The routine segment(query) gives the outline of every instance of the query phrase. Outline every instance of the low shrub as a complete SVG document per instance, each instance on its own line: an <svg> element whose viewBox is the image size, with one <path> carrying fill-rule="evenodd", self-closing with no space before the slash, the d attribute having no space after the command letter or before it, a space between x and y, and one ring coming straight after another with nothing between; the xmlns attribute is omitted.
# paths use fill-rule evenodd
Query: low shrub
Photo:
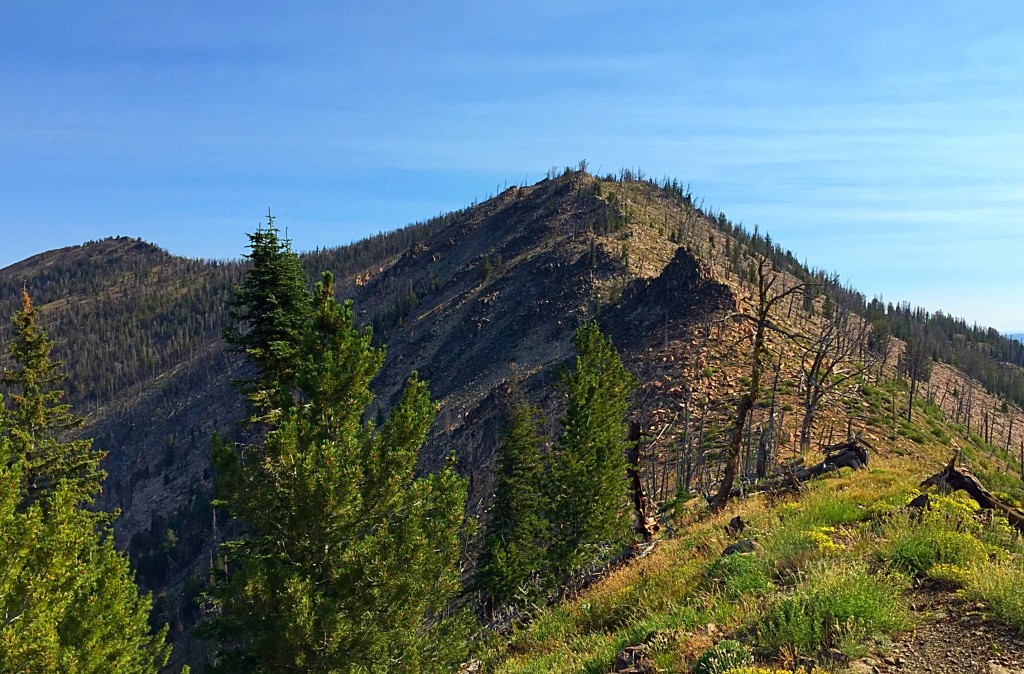
<svg viewBox="0 0 1024 674"><path fill-rule="evenodd" d="M973 535L962 530L967 527L959 520L938 509L923 513L919 521L907 512L896 516L887 523L884 533L889 542L880 549L880 556L898 570L923 577L936 564L952 565L966 567L984 560L987 556L984 544Z"/></svg>
<svg viewBox="0 0 1024 674"><path fill-rule="evenodd" d="M734 671L749 665L752 659L749 648L736 640L723 640L716 644L701 655L694 664L693 670L694 674L725 674L730 671Z"/></svg>
<svg viewBox="0 0 1024 674"><path fill-rule="evenodd" d="M964 593L968 598L981 601L988 605L993 615L999 620L1020 629L1024 629L1024 564L1018 561L976 564L968 572L964 583Z"/></svg>
<svg viewBox="0 0 1024 674"><path fill-rule="evenodd" d="M971 570L952 564L939 563L932 566L927 573L928 577L961 587L965 586L969 581L971 574Z"/></svg>
<svg viewBox="0 0 1024 674"><path fill-rule="evenodd" d="M732 554L720 558L712 563L708 571L709 578L714 581L724 594L731 599L738 599L744 595L755 594L764 594L771 590L773 586L762 562L752 555L742 554Z"/></svg>
<svg viewBox="0 0 1024 674"><path fill-rule="evenodd" d="M899 595L904 580L895 575L871 575L863 563L853 562L825 564L820 562L811 565L805 578L790 595L782 598L770 606L757 630L761 646L774 654L784 650L792 655L810 657L836 647L849 657L859 654L865 642L878 635L891 633L908 626L908 616Z"/></svg>

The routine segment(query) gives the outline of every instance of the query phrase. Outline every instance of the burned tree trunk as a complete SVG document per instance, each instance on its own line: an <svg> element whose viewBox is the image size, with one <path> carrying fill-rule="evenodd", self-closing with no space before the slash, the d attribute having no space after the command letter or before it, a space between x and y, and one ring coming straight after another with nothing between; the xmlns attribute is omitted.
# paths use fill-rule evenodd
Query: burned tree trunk
<svg viewBox="0 0 1024 674"><path fill-rule="evenodd" d="M781 275L770 270L769 258L763 254L758 259L757 274L757 303L755 315L735 314L734 318L752 323L753 327L749 383L738 404L729 444L725 454L725 466L718 491L710 504L712 510L718 512L725 508L739 474L742 446L748 417L751 413L760 394L760 381L764 365L763 360L767 352L766 335L769 329L788 336L786 332L771 322L771 317L774 307L788 296L804 291L805 284L799 283L789 288L784 288Z"/></svg>
<svg viewBox="0 0 1024 674"><path fill-rule="evenodd" d="M953 491L964 490L982 508L1004 513L1011 525L1024 534L1024 513L995 498L981 483L976 476L965 469L957 467L958 451L943 470L921 482L920 486L924 488L935 486L940 489Z"/></svg>
<svg viewBox="0 0 1024 674"><path fill-rule="evenodd" d="M627 471L632 487L632 495L636 519L636 529L645 542L649 542L659 528L656 517L652 516L652 511L650 501L645 491L641 477L641 430L639 424L635 421L630 421L627 438L633 443L627 451Z"/></svg>
<svg viewBox="0 0 1024 674"><path fill-rule="evenodd" d="M871 449L870 445L861 438L855 437L845 442L825 447L825 458L820 462L811 466L794 468L792 472L794 477L801 482L828 472L834 471L847 466L856 470L868 466L868 449Z"/></svg>
<svg viewBox="0 0 1024 674"><path fill-rule="evenodd" d="M802 460L784 465L781 470L772 480L756 486L750 491L769 492L802 491L806 480L847 467L856 470L867 466L869 459L868 450L875 451L867 442L858 436L854 436L849 441L825 447L826 456L821 462L808 466L802 465Z"/></svg>

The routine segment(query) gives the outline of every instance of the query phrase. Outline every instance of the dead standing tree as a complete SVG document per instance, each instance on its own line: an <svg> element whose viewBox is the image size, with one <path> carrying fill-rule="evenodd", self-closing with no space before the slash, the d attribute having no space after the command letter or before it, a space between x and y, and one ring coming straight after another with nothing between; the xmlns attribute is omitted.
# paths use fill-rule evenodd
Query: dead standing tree
<svg viewBox="0 0 1024 674"><path fill-rule="evenodd" d="M803 401L804 415L801 423L800 436L801 450L810 449L812 429L818 412L825 401L836 393L848 382L862 373L867 367L863 361L857 359L860 347L866 338L867 324L852 317L847 308L839 307L825 322L817 336L804 341L804 350L801 366L803 378Z"/></svg>
<svg viewBox="0 0 1024 674"><path fill-rule="evenodd" d="M912 417L913 403L920 384L928 381L931 375L932 363L929 346L923 329L920 325L914 324L911 335L907 340L899 362L899 369L901 373L908 377L910 386L909 392L907 414L907 422L911 423ZM968 433L970 430L970 412L968 412Z"/></svg>
<svg viewBox="0 0 1024 674"><path fill-rule="evenodd" d="M775 369L771 393L771 403L766 426L759 440L755 466L756 480L764 479L767 474L769 461L777 454L782 424L783 413L778 411L777 396L784 355L784 349L780 349Z"/></svg>
<svg viewBox="0 0 1024 674"><path fill-rule="evenodd" d="M753 336L749 385L739 401L726 453L722 478L718 492L710 502L711 509L717 512L724 508L730 496L739 471L747 419L758 399L760 391L760 383L767 351L766 337L769 329L791 339L792 334L771 320L773 309L790 296L804 291L806 284L798 283L789 287L784 287L784 276L772 270L767 255L759 255L757 262L756 278L757 302L754 315L741 312L734 315L734 319L750 323L753 327Z"/></svg>

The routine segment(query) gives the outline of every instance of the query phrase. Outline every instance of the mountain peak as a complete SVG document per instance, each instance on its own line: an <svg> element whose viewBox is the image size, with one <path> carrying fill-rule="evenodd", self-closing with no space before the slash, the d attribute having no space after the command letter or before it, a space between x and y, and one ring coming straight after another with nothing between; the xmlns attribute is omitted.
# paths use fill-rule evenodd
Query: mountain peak
<svg viewBox="0 0 1024 674"><path fill-rule="evenodd" d="M170 256L167 252L155 245L138 238L123 236L116 236L56 249L37 254L0 270L3 275L29 274L56 265L73 265L89 259L101 258L164 256Z"/></svg>

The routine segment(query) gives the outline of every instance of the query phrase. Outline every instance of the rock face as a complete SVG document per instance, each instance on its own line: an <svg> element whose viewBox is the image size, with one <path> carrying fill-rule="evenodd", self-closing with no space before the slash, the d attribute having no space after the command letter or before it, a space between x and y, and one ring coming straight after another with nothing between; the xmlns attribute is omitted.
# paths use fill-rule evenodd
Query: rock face
<svg viewBox="0 0 1024 674"><path fill-rule="evenodd" d="M421 460L421 470L433 470L454 451L460 471L470 479L470 510L476 513L489 496L498 439L514 400L524 396L546 410L550 433L556 433L561 401L551 386L556 369L571 358L573 332L584 320L595 316L629 364L644 361L653 331L683 335L711 315L736 306L730 288L715 282L692 254L671 241L661 222L704 218L686 201L669 196L647 183L605 183L579 171L523 188L513 188L475 207L347 247L309 254L303 258L312 279L325 269L335 272L339 297L352 297L357 318L386 337L387 357L375 384L381 414L391 408L411 370L427 380L441 407ZM116 525L117 544L131 552L143 585L159 596L159 607L179 638L190 617L194 579L207 568L217 527L208 504L211 482L209 443L213 431L236 440L243 406L230 381L240 375L238 361L225 352L219 332L227 325L226 301L244 271L240 264L181 259L140 241L120 238L43 254L0 271L0 311L8 317L24 283L43 312L48 332L57 340L57 356L69 362L69 402L88 417L87 431L108 454L102 507L122 510Z"/></svg>
<svg viewBox="0 0 1024 674"><path fill-rule="evenodd" d="M734 307L735 302L731 289L712 280L709 273L686 247L680 247L658 276L650 279L639 279L632 284L616 307L608 323L613 335L625 343L635 341L636 334L646 334L660 328L667 320L698 321L707 315Z"/></svg>

